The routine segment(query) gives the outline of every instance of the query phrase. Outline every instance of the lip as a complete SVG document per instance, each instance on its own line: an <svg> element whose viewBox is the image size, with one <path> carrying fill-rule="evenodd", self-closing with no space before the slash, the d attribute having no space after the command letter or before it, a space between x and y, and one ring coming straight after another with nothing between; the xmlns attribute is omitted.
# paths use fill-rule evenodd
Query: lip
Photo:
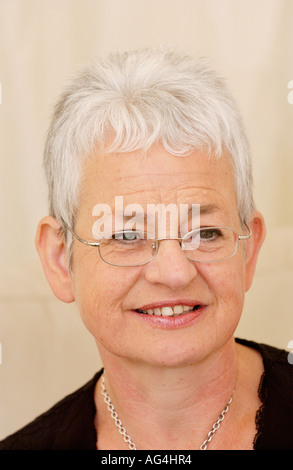
<svg viewBox="0 0 293 470"><path fill-rule="evenodd" d="M179 299L175 300L161 301L148 304L138 307L138 309L145 310L157 308L168 307L168 306L172 307L176 305L185 305L193 307L198 304L200 307L194 311L184 313L180 315L172 317L168 316L159 316L139 313L135 309L131 311L134 315L143 321L155 327L169 329L176 329L190 326L200 318L203 314L207 306L207 305L200 302L196 300Z"/></svg>

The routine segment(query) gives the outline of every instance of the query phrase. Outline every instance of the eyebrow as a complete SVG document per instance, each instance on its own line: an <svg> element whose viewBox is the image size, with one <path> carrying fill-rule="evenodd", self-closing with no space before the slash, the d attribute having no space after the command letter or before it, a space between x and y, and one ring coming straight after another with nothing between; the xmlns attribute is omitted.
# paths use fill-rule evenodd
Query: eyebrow
<svg viewBox="0 0 293 470"><path fill-rule="evenodd" d="M214 212L218 212L220 210L218 206L216 204L212 203L211 204L201 205L200 206L200 214L205 215L205 214L209 214Z"/></svg>

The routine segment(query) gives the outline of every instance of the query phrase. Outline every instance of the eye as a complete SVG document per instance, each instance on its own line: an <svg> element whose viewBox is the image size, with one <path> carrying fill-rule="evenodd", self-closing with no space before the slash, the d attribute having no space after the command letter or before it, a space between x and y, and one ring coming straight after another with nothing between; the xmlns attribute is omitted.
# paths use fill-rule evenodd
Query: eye
<svg viewBox="0 0 293 470"><path fill-rule="evenodd" d="M141 238L139 234L136 232L123 232L123 240L130 240L128 241L136 240Z"/></svg>
<svg viewBox="0 0 293 470"><path fill-rule="evenodd" d="M222 236L222 233L220 229L216 228L202 228L204 229L200 229L200 236L201 240L211 241L216 239Z"/></svg>
<svg viewBox="0 0 293 470"><path fill-rule="evenodd" d="M143 233L135 231L123 231L119 232L112 234L112 240L128 241L132 241L141 240L145 238Z"/></svg>

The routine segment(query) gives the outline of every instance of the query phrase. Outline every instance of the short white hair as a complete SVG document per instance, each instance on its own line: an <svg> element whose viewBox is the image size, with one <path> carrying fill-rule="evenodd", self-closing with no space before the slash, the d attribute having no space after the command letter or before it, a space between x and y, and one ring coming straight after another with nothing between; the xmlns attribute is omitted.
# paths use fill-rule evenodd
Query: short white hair
<svg viewBox="0 0 293 470"><path fill-rule="evenodd" d="M254 209L250 151L240 115L234 100L227 88L224 79L213 70L205 59L198 59L187 56L167 47L155 47L114 54L99 58L89 65L83 67L79 74L69 84L57 103L49 130L45 148L44 161L49 190L50 214L70 227L74 227L75 214L78 208L82 169L85 158L89 157L98 144L106 152L129 152L138 150L147 151L156 142L160 142L169 153L177 155L186 155L196 148L207 149L210 155L217 158L227 152L231 157L234 170L239 218L242 223L248 221Z"/></svg>

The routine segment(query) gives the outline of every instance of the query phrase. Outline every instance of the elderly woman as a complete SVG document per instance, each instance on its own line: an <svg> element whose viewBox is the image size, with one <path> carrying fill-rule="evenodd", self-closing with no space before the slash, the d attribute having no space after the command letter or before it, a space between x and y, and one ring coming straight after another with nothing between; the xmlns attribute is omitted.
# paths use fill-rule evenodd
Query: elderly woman
<svg viewBox="0 0 293 470"><path fill-rule="evenodd" d="M195 60L167 49L156 48L110 55L85 68L62 95L56 107L45 148L45 167L49 187L50 215L41 220L37 231L36 244L47 279L55 295L63 302L77 302L83 322L95 339L104 367L90 382L0 444L0 449L181 449L293 449L293 370L287 360L287 352L233 337L242 312L245 294L251 285L259 251L265 236L265 222L253 203L251 168L248 145L237 109L221 78L202 60Z"/></svg>

